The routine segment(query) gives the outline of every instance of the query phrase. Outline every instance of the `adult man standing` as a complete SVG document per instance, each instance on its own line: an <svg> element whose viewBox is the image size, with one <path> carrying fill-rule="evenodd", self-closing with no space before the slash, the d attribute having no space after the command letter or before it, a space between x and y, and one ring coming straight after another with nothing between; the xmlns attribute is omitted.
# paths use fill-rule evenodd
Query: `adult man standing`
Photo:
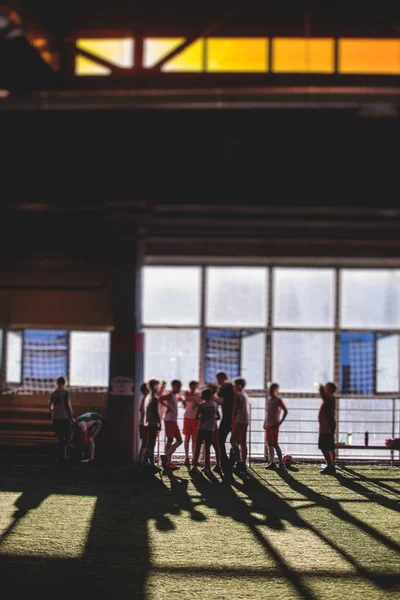
<svg viewBox="0 0 400 600"><path fill-rule="evenodd" d="M219 442L221 453L221 458L222 466L225 470L229 463L229 460L226 451L226 439L231 431L234 396L234 389L225 372L218 372L216 377L219 387L218 395L222 408L222 419L219 428Z"/></svg>

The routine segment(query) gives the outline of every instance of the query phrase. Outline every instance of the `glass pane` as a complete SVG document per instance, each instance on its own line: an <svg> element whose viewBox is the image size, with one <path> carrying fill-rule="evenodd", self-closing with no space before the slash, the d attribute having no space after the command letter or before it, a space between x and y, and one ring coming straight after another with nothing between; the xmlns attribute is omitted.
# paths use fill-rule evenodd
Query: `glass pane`
<svg viewBox="0 0 400 600"><path fill-rule="evenodd" d="M175 38L148 38L144 40L143 64L145 68L150 68L156 64L171 52L185 41L185 38L173 37Z"/></svg>
<svg viewBox="0 0 400 600"><path fill-rule="evenodd" d="M344 446L340 448L340 456L344 458L364 458L373 459L378 458L389 459L390 455L389 451L385 449L385 439L393 437L393 420L395 405L393 399L383 399L340 399L339 404L339 422L338 429L339 443ZM346 444L353 446L364 446L365 442L365 432L369 433L369 446L382 446L382 450L367 450L346 448Z"/></svg>
<svg viewBox="0 0 400 600"><path fill-rule="evenodd" d="M280 384L282 392L316 393L315 383L324 383L333 379L333 368L334 334L327 332L291 332L283 331L273 333L273 343L272 366L273 380Z"/></svg>
<svg viewBox="0 0 400 600"><path fill-rule="evenodd" d="M205 381L212 382L216 379L216 374L220 371L225 371L231 380L240 375L240 360L241 338L241 331L224 329L223 330L209 329L206 333Z"/></svg>
<svg viewBox="0 0 400 600"><path fill-rule="evenodd" d="M344 269L341 272L341 326L345 328L400 328L400 270Z"/></svg>
<svg viewBox="0 0 400 600"><path fill-rule="evenodd" d="M81 49L95 56L105 60L114 65L124 68L129 68L133 67L134 45L134 40L131 38L106 38L102 39L96 38L83 38L77 40L76 45L78 49Z"/></svg>
<svg viewBox="0 0 400 600"><path fill-rule="evenodd" d="M169 383L176 378L181 380L185 389L187 390L189 381L194 379L199 380L199 374L200 332L196 330L145 329L144 346L144 374L146 382L152 377L164 379Z"/></svg>
<svg viewBox="0 0 400 600"><path fill-rule="evenodd" d="M266 72L268 67L268 46L266 38L209 38L207 41L207 71L212 72Z"/></svg>
<svg viewBox="0 0 400 600"><path fill-rule="evenodd" d="M376 392L399 392L399 381L400 361L399 350L400 338L398 335L384 334L378 334L376 342L377 363L376 378Z"/></svg>
<svg viewBox="0 0 400 600"><path fill-rule="evenodd" d="M70 335L70 385L76 386L108 387L109 383L110 340L110 334L107 332L83 332L73 331Z"/></svg>
<svg viewBox="0 0 400 600"><path fill-rule="evenodd" d="M280 327L334 327L334 269L293 268L275 268L274 273L274 300L273 309L274 313L273 320L274 325Z"/></svg>
<svg viewBox="0 0 400 600"><path fill-rule="evenodd" d="M23 335L21 331L8 331L6 339L6 382L20 384L22 381L22 353Z"/></svg>
<svg viewBox="0 0 400 600"><path fill-rule="evenodd" d="M375 334L370 332L342 332L340 336L340 362L341 380L340 385L343 393L362 394L375 394Z"/></svg>
<svg viewBox="0 0 400 600"><path fill-rule="evenodd" d="M255 267L211 267L207 269L206 304L206 323L210 326L243 326L251 327L266 326L267 318L267 269Z"/></svg>
<svg viewBox="0 0 400 600"><path fill-rule="evenodd" d="M265 346L266 342L264 333L254 332L243 332L241 352L241 376L243 376L246 381L248 389L259 390L263 390L265 387Z"/></svg>
<svg viewBox="0 0 400 600"><path fill-rule="evenodd" d="M112 73L111 69L103 65L101 65L92 60L80 55L76 55L75 62L75 75L80 76L108 76Z"/></svg>
<svg viewBox="0 0 400 600"><path fill-rule="evenodd" d="M265 432L263 428L265 407L265 398L251 397L250 400L250 421L248 431L248 448L252 458L264 458L265 454Z"/></svg>
<svg viewBox="0 0 400 600"><path fill-rule="evenodd" d="M162 71L169 72L200 72L204 70L204 39L199 39L173 58L162 67Z"/></svg>
<svg viewBox="0 0 400 600"><path fill-rule="evenodd" d="M24 334L24 355L23 368L24 386L29 389L40 391L41 390L52 389L56 378L60 376L67 377L68 365L68 334L66 331L54 330L33 330L27 329Z"/></svg>
<svg viewBox="0 0 400 600"><path fill-rule="evenodd" d="M370 74L400 74L400 41L393 39L340 39L338 43L339 65L339 73Z"/></svg>
<svg viewBox="0 0 400 600"><path fill-rule="evenodd" d="M197 267L144 267L143 272L142 320L145 325L200 325L200 303L201 269Z"/></svg>
<svg viewBox="0 0 400 600"><path fill-rule="evenodd" d="M273 71L277 72L326 73L334 73L334 39L322 39L316 38L312 39L300 38L275 38L273 41Z"/></svg>

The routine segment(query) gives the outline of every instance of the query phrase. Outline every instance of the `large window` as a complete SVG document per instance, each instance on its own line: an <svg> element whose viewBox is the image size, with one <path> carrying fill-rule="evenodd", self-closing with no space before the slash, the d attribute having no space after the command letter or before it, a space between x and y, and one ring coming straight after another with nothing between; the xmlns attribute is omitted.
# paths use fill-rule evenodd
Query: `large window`
<svg viewBox="0 0 400 600"><path fill-rule="evenodd" d="M5 375L7 383L20 384L22 381L22 357L23 339L21 331L8 331L6 339L6 368Z"/></svg>
<svg viewBox="0 0 400 600"><path fill-rule="evenodd" d="M309 327L332 328L334 323L335 273L333 269L288 268L276 268L274 272L274 316L273 320L276 327Z"/></svg>
<svg viewBox="0 0 400 600"><path fill-rule="evenodd" d="M264 456L264 405L270 382L278 382L290 412L281 432L283 450L299 457L319 457L317 445L319 397L316 385L334 380L338 387L338 412L341 422L336 441L341 442L351 420L353 445L363 442L365 431L371 432L370 443L384 446L385 436L390 438L390 432L399 435L399 420L394 411L400 401L400 271L396 269L281 267L272 268L251 266L159 267L151 266L144 269L143 311L142 316L145 329L145 377L155 376L168 380L180 378L185 388L192 377L203 382L214 381L217 371L226 371L231 380L240 375L246 379L251 402L251 424L249 430L250 453L254 456ZM368 452L346 446L347 454L367 456ZM356 430L354 418L366 410L365 418ZM374 427L371 420L379 413L382 426ZM382 456L389 456L386 450L381 450Z"/></svg>
<svg viewBox="0 0 400 600"><path fill-rule="evenodd" d="M110 335L106 332L93 332L73 331L70 335L70 368L69 377L71 386L108 387L109 370Z"/></svg>
<svg viewBox="0 0 400 600"><path fill-rule="evenodd" d="M206 323L210 326L254 327L267 325L267 270L263 268L244 267L238 268L224 268L217 267L207 269L206 304Z"/></svg>
<svg viewBox="0 0 400 600"><path fill-rule="evenodd" d="M151 267L143 270L143 321L145 325L200 325L200 279L201 273L200 268L182 267Z"/></svg>
<svg viewBox="0 0 400 600"><path fill-rule="evenodd" d="M181 379L187 390L189 381L199 379L200 334L198 330L194 329L149 329L145 331L145 364L144 375L146 381L154 376L161 377L169 382L175 379Z"/></svg>
<svg viewBox="0 0 400 600"><path fill-rule="evenodd" d="M76 40L75 53L75 74L79 76L105 76L127 74L134 76L133 66L146 69L160 68L165 73L265 73L333 74L400 75L400 41L394 38L389 39L297 37L222 37L198 38L189 43L188 38L177 37L146 37L138 41L139 45L143 44L143 55L141 64L134 64L135 39L131 38L82 38ZM43 59L48 59L49 53L41 38L34 38L31 43L41 51Z"/></svg>
<svg viewBox="0 0 400 600"><path fill-rule="evenodd" d="M78 331L26 329L26 330L7 331L5 346L6 350L4 374L5 378L5 387L11 390L18 390L31 393L48 391L54 388L55 380L61 376L68 378L70 387L91 390L103 390L108 387L109 373L110 333L106 332L83 332Z"/></svg>

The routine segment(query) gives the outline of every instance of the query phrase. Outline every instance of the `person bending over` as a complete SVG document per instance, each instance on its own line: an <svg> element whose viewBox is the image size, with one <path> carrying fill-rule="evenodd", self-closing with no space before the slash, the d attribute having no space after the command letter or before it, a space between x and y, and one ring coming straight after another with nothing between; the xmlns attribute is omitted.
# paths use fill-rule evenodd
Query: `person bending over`
<svg viewBox="0 0 400 600"><path fill-rule="evenodd" d="M95 457L95 439L103 428L104 419L102 415L96 412L87 412L77 417L77 423L81 438L85 448L85 457L81 462L85 464L93 462Z"/></svg>

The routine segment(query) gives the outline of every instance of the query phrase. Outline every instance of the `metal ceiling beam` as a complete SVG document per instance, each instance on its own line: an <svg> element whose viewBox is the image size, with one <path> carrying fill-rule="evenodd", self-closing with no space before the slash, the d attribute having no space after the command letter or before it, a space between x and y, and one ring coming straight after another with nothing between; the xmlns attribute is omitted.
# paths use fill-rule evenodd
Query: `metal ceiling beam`
<svg viewBox="0 0 400 600"><path fill-rule="evenodd" d="M80 90L58 91L44 91L22 96L12 94L6 98L0 99L0 110L67 110L94 109L107 110L130 109L214 109L295 108L317 109L322 108L358 110L363 104L384 103L394 107L394 115L400 104L400 87L387 88L376 87L271 87L269 88L250 88L186 89L110 90L96 91Z"/></svg>

